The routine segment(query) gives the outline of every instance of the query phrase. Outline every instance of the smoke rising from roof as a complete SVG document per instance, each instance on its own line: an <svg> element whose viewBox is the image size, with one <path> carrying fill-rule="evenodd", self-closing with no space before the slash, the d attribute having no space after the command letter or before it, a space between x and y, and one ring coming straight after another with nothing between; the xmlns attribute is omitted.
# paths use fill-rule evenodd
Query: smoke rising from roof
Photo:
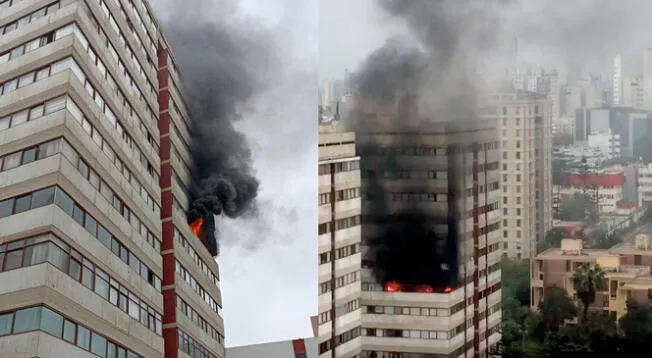
<svg viewBox="0 0 652 358"><path fill-rule="evenodd" d="M169 2L173 15L164 25L165 32L180 70L184 86L183 91L191 122L191 176L189 222L208 215L223 215L233 218L256 213L256 199L260 186L252 160L252 155L246 135L236 129L236 123L253 111L251 101L259 94L268 88L270 75L267 69L276 67L276 41L262 27L238 15L232 4L220 2L220 11L206 11L212 6L209 0L193 1L192 7L177 1ZM211 16L219 12L223 18L216 19Z"/></svg>

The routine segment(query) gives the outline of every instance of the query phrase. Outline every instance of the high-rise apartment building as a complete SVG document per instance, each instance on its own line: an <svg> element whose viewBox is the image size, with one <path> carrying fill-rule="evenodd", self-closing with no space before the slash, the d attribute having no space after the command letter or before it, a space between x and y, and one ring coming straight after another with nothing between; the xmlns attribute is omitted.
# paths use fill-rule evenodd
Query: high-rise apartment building
<svg viewBox="0 0 652 358"><path fill-rule="evenodd" d="M552 163L551 104L546 95L526 92L496 95L493 100L497 110L496 115L499 121L502 157L501 166L502 176L501 180L503 197L502 202L503 217L502 230L504 253L513 258L529 258L536 254L536 243L543 239L552 224L552 180L551 169Z"/></svg>
<svg viewBox="0 0 652 358"><path fill-rule="evenodd" d="M62 357L84 357L94 355L105 357L224 357L223 328L218 266L209 251L188 226L184 209L189 205L185 187L189 184L189 121L180 90L179 72L147 0L0 0L0 357Z"/></svg>
<svg viewBox="0 0 652 358"><path fill-rule="evenodd" d="M360 245L361 237L361 220L360 161L355 152L355 133L344 131L338 124L321 124L319 128L319 295L318 303L319 311L318 321L319 357L356 357L360 350L361 311L360 306L361 283L360 279L361 261Z"/></svg>
<svg viewBox="0 0 652 358"><path fill-rule="evenodd" d="M500 152L496 126L492 120L443 123L427 126L403 127L393 130L391 126L398 117L401 124L409 123L415 113L409 98L391 103L382 103L373 100L348 102L354 109L355 116L368 122L356 131L356 142L362 173L362 259L361 328L347 339L361 334L358 349L337 357L486 357L490 347L500 339L498 329L501 317L500 251ZM414 249L421 245L400 233L404 229L421 236L425 231L434 247L426 243L424 253ZM383 247L377 245L379 239L396 252L379 254ZM419 217L416 222L427 223L421 228L410 227L410 217ZM437 271L437 277L429 277L425 283L417 281ZM390 231L394 223L399 230Z"/></svg>

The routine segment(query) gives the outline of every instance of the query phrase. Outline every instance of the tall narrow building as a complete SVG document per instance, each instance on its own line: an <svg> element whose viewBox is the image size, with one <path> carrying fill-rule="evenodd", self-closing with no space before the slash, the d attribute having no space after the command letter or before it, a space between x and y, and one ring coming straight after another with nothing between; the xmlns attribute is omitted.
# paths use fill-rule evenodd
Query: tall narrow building
<svg viewBox="0 0 652 358"><path fill-rule="evenodd" d="M360 352L361 313L360 304L361 283L360 279L361 261L360 245L361 237L361 220L360 161L355 152L355 133L344 131L338 124L321 124L319 128L319 295L318 303L319 311L318 321L319 357L357 357Z"/></svg>
<svg viewBox="0 0 652 358"><path fill-rule="evenodd" d="M354 100L348 104L358 122L356 130L356 144L362 175L362 214L361 329L344 338L361 335L359 350L337 357L487 357L489 348L500 339L499 327L501 318L500 227L500 154L496 122L490 119L481 121L461 120L426 124L419 121L418 112L410 97L394 101Z"/></svg>
<svg viewBox="0 0 652 358"><path fill-rule="evenodd" d="M213 358L224 357L223 332L218 267L212 255L186 222L189 151L190 126L180 91L179 72L147 0L0 0L0 357L76 357L97 356L114 358L203 356Z"/></svg>
<svg viewBox="0 0 652 358"><path fill-rule="evenodd" d="M496 118L499 122L502 158L501 163L503 200L502 205L503 217L502 232L504 253L513 258L528 258L536 256L536 248L552 225L552 104L547 95L518 91L520 92L496 94L492 99L495 115L487 115L487 118Z"/></svg>

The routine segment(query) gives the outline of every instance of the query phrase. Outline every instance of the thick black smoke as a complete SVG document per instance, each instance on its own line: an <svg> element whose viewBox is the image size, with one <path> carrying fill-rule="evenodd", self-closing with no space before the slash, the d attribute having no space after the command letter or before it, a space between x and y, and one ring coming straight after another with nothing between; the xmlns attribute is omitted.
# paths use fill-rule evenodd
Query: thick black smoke
<svg viewBox="0 0 652 358"><path fill-rule="evenodd" d="M172 16L164 25L165 33L181 73L183 91L191 122L191 176L189 222L208 215L224 215L234 218L256 211L255 201L259 188L259 182L252 164L252 155L245 135L237 130L235 125L247 112L253 98L267 88L268 68L272 68L269 63L275 60L274 40L263 32L257 24L247 22L244 18L238 16L227 3L221 3L222 10L210 10L210 1L196 1L190 6L184 2L170 2Z"/></svg>
<svg viewBox="0 0 652 358"><path fill-rule="evenodd" d="M475 69L478 62L478 55L491 48L493 34L498 28L498 15L492 5L506 1L493 2L484 0L377 0L378 5L388 13L400 19L404 20L413 38L392 38L367 58L356 75L355 96L358 100L347 117L356 132L364 180L364 189L367 200L362 212L369 229L362 228L369 249L366 262L373 267L375 278L382 283L394 281L407 285L427 285L436 290L454 287L459 283L460 237L459 228L460 214L457 202L460 195L463 167L457 155L453 155L455 144L448 146L448 167L439 169L449 174L444 178L433 178L435 145L425 142L416 134L408 135L407 123L417 122L422 132L437 131L443 128L443 122L472 120L478 118L475 107L477 94ZM400 113L383 126L361 108L368 99L398 103L398 108L414 105L418 110ZM448 203L446 210L435 212L425 196L435 191L435 180L448 183L445 191ZM378 138L379 132L384 132L382 143L371 138ZM423 150L429 153L416 153L415 150ZM474 138L467 138L468 145Z"/></svg>

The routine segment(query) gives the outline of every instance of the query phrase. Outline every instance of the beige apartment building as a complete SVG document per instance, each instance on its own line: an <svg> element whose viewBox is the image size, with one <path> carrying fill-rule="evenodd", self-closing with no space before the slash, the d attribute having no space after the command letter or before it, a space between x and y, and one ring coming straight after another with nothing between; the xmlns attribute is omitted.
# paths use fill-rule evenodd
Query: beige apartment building
<svg viewBox="0 0 652 358"><path fill-rule="evenodd" d="M147 0L0 0L0 357L26 358L41 357L171 358L197 356L212 358L224 357L224 334L218 264L189 228L183 208L188 206L184 188L189 182L188 118L181 95L179 74L166 42Z"/></svg>
<svg viewBox="0 0 652 358"><path fill-rule="evenodd" d="M607 290L597 293L595 301L590 310L602 312L607 312L616 319L620 319L626 312L628 300L634 300L640 303L650 303L651 299L649 293L652 288L652 276L650 271L652 264L652 248L649 235L639 233L633 242L620 243L609 249L603 250L583 248L582 239L562 239L561 247L549 249L538 255L533 263L531 282L531 301L532 309L536 310L544 296L547 288L556 287L565 289L570 297L577 299L572 279L575 270L583 263L590 263L599 265L606 274L607 284Z"/></svg>
<svg viewBox="0 0 652 358"><path fill-rule="evenodd" d="M507 256L513 258L528 258L536 255L536 243L545 238L545 234L552 226L552 115L551 103L547 96L529 92L495 94L491 101L496 107L500 130L502 189L503 197L502 201L503 219L502 228L502 248Z"/></svg>
<svg viewBox="0 0 652 358"><path fill-rule="evenodd" d="M396 290L391 283L379 282L372 270L375 265L368 242L380 233L370 207L376 205L365 198L371 182L363 174L362 187L362 272L358 279L362 279L361 308L361 328L353 336L360 335L353 344L359 347L342 357L487 357L488 349L500 339L499 327L501 318L500 227L500 152L496 125L493 121L446 123L424 126L415 122L410 126L414 113L408 99L391 102L364 101L347 104L356 110L356 115L370 122L355 134L362 172L375 171L384 189L383 199L387 204L388 214L398 214L416 206L432 213L450 213L460 218L448 224L437 224L442 231L453 230L449 226L454 225L459 237L457 241L458 249L459 283L452 287L431 287L424 291L412 292ZM400 164L400 168L393 171L377 166L386 159ZM393 131L390 124L397 115L404 119L401 123L409 125ZM448 190L454 187L460 194L456 202L448 203ZM409 188L418 188L419 193Z"/></svg>
<svg viewBox="0 0 652 358"><path fill-rule="evenodd" d="M361 193L360 158L356 156L355 145L355 134L344 130L337 122L333 124L320 124L319 129L319 294L318 336L320 357L357 357L360 352L361 309L360 304L361 282L360 278L361 262L360 244L361 238Z"/></svg>

